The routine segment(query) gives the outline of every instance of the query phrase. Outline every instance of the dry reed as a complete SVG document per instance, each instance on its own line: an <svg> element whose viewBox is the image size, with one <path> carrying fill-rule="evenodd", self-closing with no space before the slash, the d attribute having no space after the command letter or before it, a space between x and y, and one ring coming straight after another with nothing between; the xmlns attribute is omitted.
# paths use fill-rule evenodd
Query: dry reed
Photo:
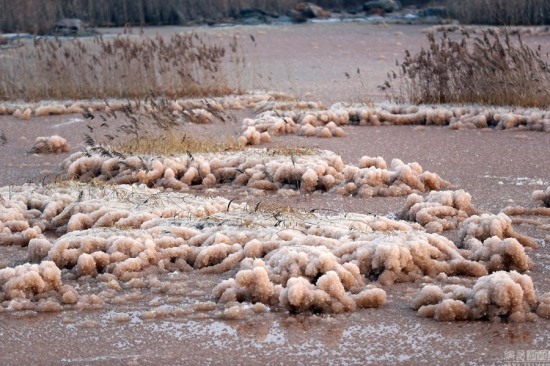
<svg viewBox="0 0 550 366"><path fill-rule="evenodd" d="M388 74L388 79L380 88L387 93L390 98L398 102L425 103L476 103L488 105L512 105L526 107L547 107L550 103L550 74L547 57L542 55L540 47L534 50L524 43L518 34L517 42L512 41L506 31L502 37L492 28L471 39L468 32L464 31L461 39L455 40L444 31L439 40L432 32L427 34L429 46L413 56L407 50L404 62L398 63L399 71Z"/></svg>
<svg viewBox="0 0 550 366"><path fill-rule="evenodd" d="M516 25L537 25L550 24L550 3L546 0L486 0L482 1L478 0L454 0L448 2L448 10L451 17L457 19L464 24Z"/></svg>
<svg viewBox="0 0 550 366"><path fill-rule="evenodd" d="M85 150L105 156L122 158L126 155L139 154L166 156L197 153L217 153L227 151L238 151L243 149L236 139L229 136L224 140L216 141L198 138L193 136L186 131L185 124L190 123L204 123L197 119L196 114L197 109L183 109L178 113L174 113L171 107L171 102L164 98L158 98L153 95L141 100L137 99L124 105L120 114L114 111L102 112L96 115L84 113L90 120L87 126L89 133L84 135ZM214 120L222 123L231 121L234 117L218 109L205 100L203 112L210 114ZM108 127L118 125L115 133L106 132Z"/></svg>
<svg viewBox="0 0 550 366"><path fill-rule="evenodd" d="M169 40L158 36L152 38L123 35L107 40L100 36L96 38L92 42L79 40L62 41L58 39L35 39L33 43L14 49L8 50L0 66L0 100L20 99L33 101L45 99L78 99L116 97L123 98L134 98L147 96L151 93L171 97L196 97L222 95L237 91L231 89L221 65L225 57L229 57L225 47L214 44L207 39L195 33L174 34ZM230 47L229 52L237 52L238 47Z"/></svg>

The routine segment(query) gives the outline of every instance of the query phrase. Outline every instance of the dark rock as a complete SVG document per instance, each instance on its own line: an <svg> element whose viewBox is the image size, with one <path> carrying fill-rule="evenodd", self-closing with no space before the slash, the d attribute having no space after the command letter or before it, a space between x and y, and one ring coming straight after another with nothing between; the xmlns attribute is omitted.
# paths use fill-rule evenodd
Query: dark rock
<svg viewBox="0 0 550 366"><path fill-rule="evenodd" d="M319 6L309 2L299 2L294 6L293 11L300 13L303 17L308 18L325 18L330 17L330 13Z"/></svg>
<svg viewBox="0 0 550 366"><path fill-rule="evenodd" d="M253 8L241 9L235 16L235 19L240 23L251 25L265 24L273 22L276 16L267 13L259 9Z"/></svg>
<svg viewBox="0 0 550 366"><path fill-rule="evenodd" d="M240 19L257 19L261 21L265 21L268 15L268 14L261 10L253 8L246 8L248 9L243 9L239 11L237 18Z"/></svg>
<svg viewBox="0 0 550 366"><path fill-rule="evenodd" d="M402 9L401 3L397 0L374 0L368 1L363 5L363 11L370 13L380 14L380 12L386 13L390 13Z"/></svg>
<svg viewBox="0 0 550 366"><path fill-rule="evenodd" d="M448 14L447 13L447 9L444 7L428 7L420 10L418 14L422 17L435 17L446 18Z"/></svg>
<svg viewBox="0 0 550 366"><path fill-rule="evenodd" d="M74 35L82 33L86 30L86 25L82 20L74 18L75 19L63 19L59 21L55 25L55 32L60 33L66 35Z"/></svg>
<svg viewBox="0 0 550 366"><path fill-rule="evenodd" d="M303 23L307 21L309 19L301 13L293 9L290 9L286 14L290 19L293 23Z"/></svg>

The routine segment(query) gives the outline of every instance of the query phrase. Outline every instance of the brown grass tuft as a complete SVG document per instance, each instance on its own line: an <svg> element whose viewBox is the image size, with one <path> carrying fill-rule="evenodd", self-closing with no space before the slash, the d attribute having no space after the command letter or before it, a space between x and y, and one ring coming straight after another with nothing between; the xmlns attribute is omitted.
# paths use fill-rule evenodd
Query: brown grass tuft
<svg viewBox="0 0 550 366"><path fill-rule="evenodd" d="M184 132L169 132L166 134L161 134L143 137L128 140L112 146L118 151L124 154L141 154L167 156L180 154L205 153L218 153L228 151L239 151L244 148L234 139L229 138L224 142L220 142L192 137Z"/></svg>

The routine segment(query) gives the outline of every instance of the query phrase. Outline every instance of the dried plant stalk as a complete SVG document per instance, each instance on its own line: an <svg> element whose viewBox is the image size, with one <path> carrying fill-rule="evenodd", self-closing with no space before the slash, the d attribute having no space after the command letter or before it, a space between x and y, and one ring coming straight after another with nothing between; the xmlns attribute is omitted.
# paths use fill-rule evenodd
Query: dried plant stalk
<svg viewBox="0 0 550 366"><path fill-rule="evenodd" d="M388 79L380 88L387 93L390 98L398 102L408 102L417 104L444 103L476 103L488 105L513 105L527 107L547 107L550 103L550 72L547 57L542 55L540 47L534 50L524 43L519 35L516 43L511 40L509 34L505 32L502 37L494 30L490 29L481 33L480 37L470 38L469 32L464 31L461 39L454 40L445 31L438 40L432 32L427 35L429 46L413 56L407 50L404 62L398 63L399 71L388 74Z"/></svg>
<svg viewBox="0 0 550 366"><path fill-rule="evenodd" d="M80 40L65 41L45 39L35 39L33 44L8 51L0 65L0 100L19 99L29 100L54 99L78 99L111 97L128 98L139 98L148 96L152 93L169 97L179 97L224 95L235 91L229 85L222 63L226 56L226 47L215 44L195 33L174 34L169 40L157 35L153 38L122 35L110 40L106 40L100 36L94 39L93 43Z"/></svg>

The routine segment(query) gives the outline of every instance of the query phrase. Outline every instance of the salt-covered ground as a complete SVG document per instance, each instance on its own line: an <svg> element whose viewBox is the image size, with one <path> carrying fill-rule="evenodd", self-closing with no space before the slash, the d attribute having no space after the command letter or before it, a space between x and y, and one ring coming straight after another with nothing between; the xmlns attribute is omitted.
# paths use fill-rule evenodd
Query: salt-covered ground
<svg viewBox="0 0 550 366"><path fill-rule="evenodd" d="M211 364L302 363L404 363L499 364L533 352L548 363L548 303L543 294L550 292L550 221L545 201L550 183L550 133L524 129L451 129L447 126L386 125L368 126L341 124L344 137L323 138L271 133L271 141L259 144L260 151L249 155L256 162L248 167L246 159L233 166L239 173L226 171L224 156L162 159L162 175L158 157L147 157L148 167L131 174L146 184L161 186L196 163L201 180L188 178L180 194L151 189L76 185L48 186L71 168L85 178L87 163L76 154L59 170L60 163L83 146L81 134L89 131L81 114L34 117L25 122L15 117L0 117L7 143L0 148L4 162L0 173L3 243L0 247L1 321L1 364ZM224 38L238 31L257 73L246 85L297 93L301 98L324 102L381 100L375 89L405 47L414 52L422 43L421 27L328 24L207 30ZM186 126L188 133L213 139L242 136L244 118L258 118L251 108L235 111L236 121ZM32 150L37 136L63 136L71 147L70 153L40 154ZM123 171L98 157L89 171L102 168L104 181ZM439 187L417 177L421 173L413 162L451 184ZM280 147L309 147L307 154L294 156L273 153ZM344 72L354 75L358 66L364 82L346 79ZM527 39L548 46L547 35ZM290 179L275 168L285 165L292 171ZM265 192L257 189L252 178L271 188ZM511 277L499 270L523 272ZM404 163L391 166L392 159L399 159ZM43 267L25 265L32 260Z"/></svg>

